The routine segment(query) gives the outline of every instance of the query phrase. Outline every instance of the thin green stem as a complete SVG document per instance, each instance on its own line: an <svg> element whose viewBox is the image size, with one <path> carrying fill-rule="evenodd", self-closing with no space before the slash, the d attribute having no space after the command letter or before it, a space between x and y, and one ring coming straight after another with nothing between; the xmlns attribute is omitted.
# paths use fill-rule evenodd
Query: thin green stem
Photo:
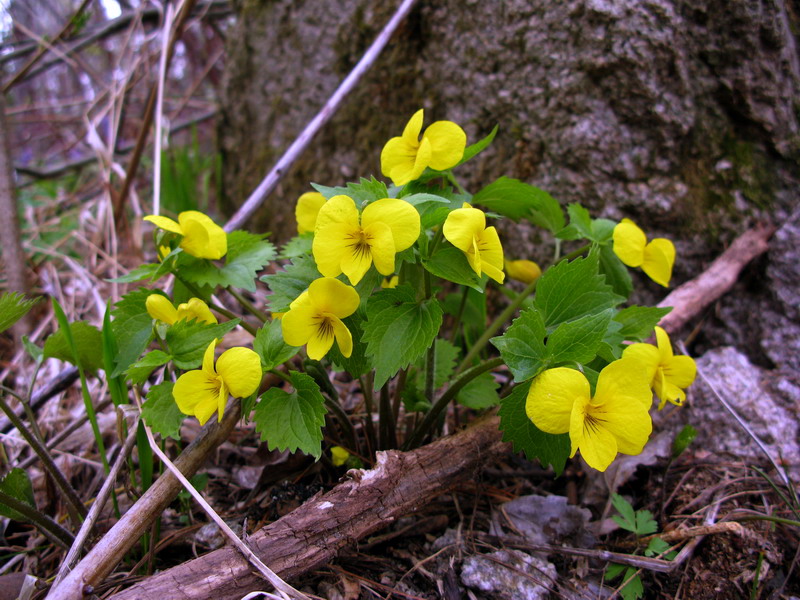
<svg viewBox="0 0 800 600"><path fill-rule="evenodd" d="M425 376L425 396L431 404L433 403L434 387L435 355L435 339L427 350ZM423 275L425 295L426 299L431 299L432 293L431 274L425 269Z"/></svg>
<svg viewBox="0 0 800 600"><path fill-rule="evenodd" d="M451 343L455 344L457 338L458 332L466 305L468 295L470 288L464 285L461 301L458 310L457 314L456 314L451 332Z"/></svg>
<svg viewBox="0 0 800 600"><path fill-rule="evenodd" d="M371 371L364 376L360 378L361 387L365 402L366 418L366 433L370 447L374 449L376 440L373 421L372 419L373 413L373 398L374 376L374 371Z"/></svg>
<svg viewBox="0 0 800 600"><path fill-rule="evenodd" d="M440 227L436 232L432 241L429 247L428 258L430 258L434 255L435 251L438 247L444 237L443 231L443 227Z"/></svg>
<svg viewBox="0 0 800 600"><path fill-rule="evenodd" d="M451 170L447 170L447 178L450 183L454 185L459 192L463 194L467 194L467 192L460 184L455 177Z"/></svg>
<svg viewBox="0 0 800 600"><path fill-rule="evenodd" d="M525 299L535 290L538 280L538 278L526 286L524 290L513 299L510 303L492 323L470 349L465 357L460 364L456 372L460 372L469 366L477 355L481 352L490 339L513 315Z"/></svg>
<svg viewBox="0 0 800 600"><path fill-rule="evenodd" d="M554 262L568 261L583 255L585 252L591 248L592 244L587 244L567 254L560 259Z"/></svg>
<svg viewBox="0 0 800 600"><path fill-rule="evenodd" d="M554 251L554 255L553 262L554 264L559 261L560 257L562 241L558 238L555 238Z"/></svg>
<svg viewBox="0 0 800 600"><path fill-rule="evenodd" d="M42 532L50 534L48 537L55 540L68 549L71 547L74 541L74 536L55 521L32 506L12 496L0 491L0 503L13 510L38 527Z"/></svg>
<svg viewBox="0 0 800 600"><path fill-rule="evenodd" d="M74 515L84 518L88 512L77 493L69 483L54 462L47 449L28 429L15 412L0 395L0 408L25 439L40 459L44 468L52 477Z"/></svg>
<svg viewBox="0 0 800 600"><path fill-rule="evenodd" d="M268 372L282 379L287 382L291 383L291 378L286 374L276 369L270 369Z"/></svg>
<svg viewBox="0 0 800 600"><path fill-rule="evenodd" d="M467 384L480 375L493 369L503 364L503 360L498 357L489 360L470 369L465 372L456 380L449 387L432 406L421 423L415 429L411 436L406 442L403 447L404 450L409 450L418 446L433 429L438 420L441 413L448 405Z"/></svg>
<svg viewBox="0 0 800 600"><path fill-rule="evenodd" d="M384 450L396 446L395 424L393 417L388 385L385 384L380 390L379 399L379 437L380 449Z"/></svg>
<svg viewBox="0 0 800 600"><path fill-rule="evenodd" d="M324 395L326 407L332 412L339 423L347 440L349 447L348 449L355 452L357 451L355 431L346 412L344 411L338 401L329 397Z"/></svg>
<svg viewBox="0 0 800 600"><path fill-rule="evenodd" d="M268 322L269 318L267 314L257 308L251 303L241 294L233 289L232 287L228 287L227 290L245 309L262 322L262 324Z"/></svg>
<svg viewBox="0 0 800 600"><path fill-rule="evenodd" d="M744 515L742 516L736 515L732 517L738 521L762 520L796 527L800 528L800 521L765 515Z"/></svg>

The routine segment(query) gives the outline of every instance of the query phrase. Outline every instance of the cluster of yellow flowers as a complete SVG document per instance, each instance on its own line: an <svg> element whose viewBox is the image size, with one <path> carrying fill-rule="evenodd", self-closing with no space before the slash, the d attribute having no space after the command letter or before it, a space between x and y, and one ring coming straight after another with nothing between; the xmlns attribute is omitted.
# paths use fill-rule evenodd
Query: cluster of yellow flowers
<svg viewBox="0 0 800 600"><path fill-rule="evenodd" d="M649 413L654 391L660 400L659 409L668 401L680 405L685 399L684 389L694 381L697 366L689 356L674 356L668 335L663 329L656 327L658 347L643 343L630 345L624 352L622 358L607 365L599 374L594 396L591 395L589 381L581 371L563 367L546 370L534 379L527 397L526 412L531 421L543 432L555 434L569 433L572 457L579 449L588 466L604 472L618 453L635 455L641 452L652 430L652 422Z"/></svg>

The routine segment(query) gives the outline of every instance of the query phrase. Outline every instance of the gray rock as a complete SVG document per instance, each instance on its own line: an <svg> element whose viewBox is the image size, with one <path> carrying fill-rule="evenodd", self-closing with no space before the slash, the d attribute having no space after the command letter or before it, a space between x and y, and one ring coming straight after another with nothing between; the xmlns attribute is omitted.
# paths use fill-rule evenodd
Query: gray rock
<svg viewBox="0 0 800 600"><path fill-rule="evenodd" d="M511 522L512 526L533 544L564 544L581 547L593 547L595 538L587 531L586 526L593 516L589 510L569 505L566 498L561 496L545 496L527 495L503 504L503 513Z"/></svg>
<svg viewBox="0 0 800 600"><path fill-rule="evenodd" d="M556 581L557 573L554 565L536 556L532 556L520 551L507 549L497 551L487 555L477 555L468 557L463 563L461 573L461 581L467 587L489 593L496 598L506 600L540 600L547 598Z"/></svg>

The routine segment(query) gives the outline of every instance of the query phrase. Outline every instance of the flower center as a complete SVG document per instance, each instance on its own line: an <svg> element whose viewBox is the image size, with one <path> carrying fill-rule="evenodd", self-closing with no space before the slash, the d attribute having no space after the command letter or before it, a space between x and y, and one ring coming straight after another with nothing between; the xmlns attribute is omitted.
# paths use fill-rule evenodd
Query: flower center
<svg viewBox="0 0 800 600"><path fill-rule="evenodd" d="M332 337L334 333L333 319L327 314L324 313L317 316L318 322L318 332L319 336L325 338Z"/></svg>
<svg viewBox="0 0 800 600"><path fill-rule="evenodd" d="M348 235L348 247L352 249L353 254L360 258L371 255L371 246L372 236L359 227Z"/></svg>

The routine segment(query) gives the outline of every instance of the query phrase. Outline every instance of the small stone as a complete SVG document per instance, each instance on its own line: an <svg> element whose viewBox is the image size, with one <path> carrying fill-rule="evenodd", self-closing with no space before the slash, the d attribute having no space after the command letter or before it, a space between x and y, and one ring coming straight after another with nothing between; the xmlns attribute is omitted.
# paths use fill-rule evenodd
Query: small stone
<svg viewBox="0 0 800 600"><path fill-rule="evenodd" d="M548 597L550 589L555 585L557 573L554 565L538 557L516 550L500 550L487 555L479 555L468 557L462 565L461 580L464 585L473 589L494 594L498 598L509 600L542 600Z"/></svg>

